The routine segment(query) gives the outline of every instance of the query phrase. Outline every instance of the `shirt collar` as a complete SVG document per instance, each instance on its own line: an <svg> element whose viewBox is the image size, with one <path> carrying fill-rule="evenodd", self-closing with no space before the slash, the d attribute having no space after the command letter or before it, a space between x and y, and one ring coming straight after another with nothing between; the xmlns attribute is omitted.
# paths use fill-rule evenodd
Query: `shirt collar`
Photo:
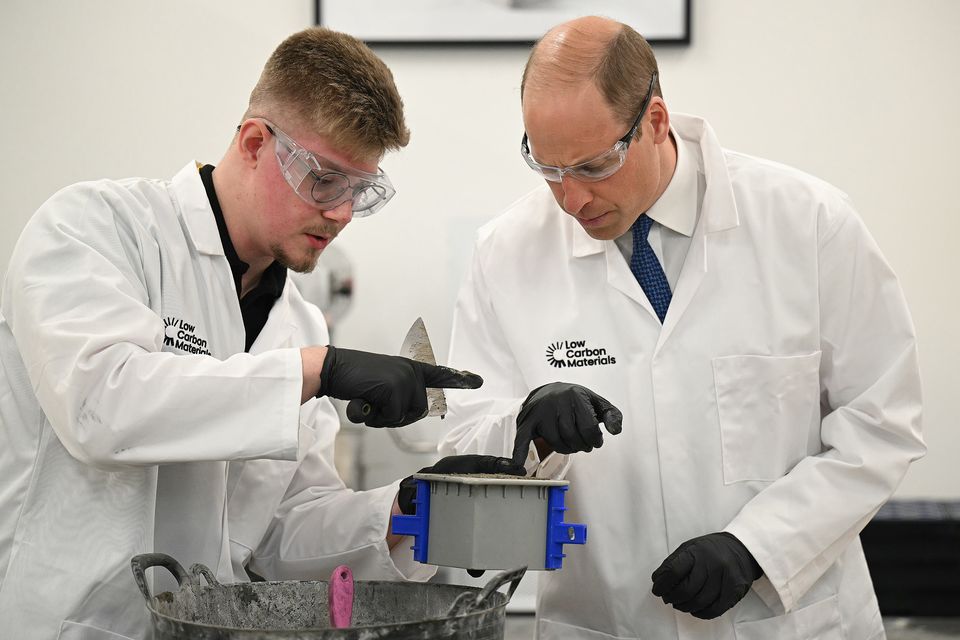
<svg viewBox="0 0 960 640"><path fill-rule="evenodd" d="M698 164L694 155L686 146L686 142L671 128L671 135L676 144L677 154L677 161L674 173L664 192L646 213L654 221L678 233L692 237L697 222L698 196L697 176L698 172Z"/></svg>
<svg viewBox="0 0 960 640"><path fill-rule="evenodd" d="M685 140L671 126L671 133L677 149L677 163L669 184L662 195L646 213L658 223L688 237L692 237L697 223L700 200L698 177L700 170L698 147L696 142ZM567 223L573 228L572 247L572 256L582 257L603 251L605 241L594 239L585 232L574 219L568 216ZM624 235L632 240L632 227L627 229ZM686 145L693 145L692 149Z"/></svg>
<svg viewBox="0 0 960 640"><path fill-rule="evenodd" d="M231 240L220 203L216 193L212 175L215 167L206 163L200 167L199 171L217 226L223 250L231 269L237 292L239 297L241 290L242 277L249 268L249 264L240 259Z"/></svg>
<svg viewBox="0 0 960 640"><path fill-rule="evenodd" d="M239 298L242 291L242 277L249 269L249 264L240 259L230 237L223 213L215 188L212 176L215 166L207 164L200 167L199 171L216 223L224 253L230 266L237 293ZM286 276L286 268L274 261L267 268L262 275L259 283L255 290L260 294L264 293L269 294L274 300L282 292Z"/></svg>
<svg viewBox="0 0 960 640"><path fill-rule="evenodd" d="M211 205L198 170L202 165L192 160L173 177L172 186L186 232L199 254L220 256L224 255L222 243L214 217L211 213Z"/></svg>

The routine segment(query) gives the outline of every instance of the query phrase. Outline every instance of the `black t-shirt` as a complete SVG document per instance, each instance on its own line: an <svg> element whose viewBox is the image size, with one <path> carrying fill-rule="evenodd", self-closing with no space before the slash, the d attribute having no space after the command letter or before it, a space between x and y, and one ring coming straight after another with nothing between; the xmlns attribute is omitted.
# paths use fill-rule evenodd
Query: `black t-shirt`
<svg viewBox="0 0 960 640"><path fill-rule="evenodd" d="M230 238L221 207L215 191L212 175L215 167L208 164L202 166L199 171L216 221L224 251L233 275L246 334L245 350L248 351L265 325L271 309L282 293L286 278L286 268L276 261L270 264L262 275L258 285L240 299L242 277L250 267L240 259Z"/></svg>

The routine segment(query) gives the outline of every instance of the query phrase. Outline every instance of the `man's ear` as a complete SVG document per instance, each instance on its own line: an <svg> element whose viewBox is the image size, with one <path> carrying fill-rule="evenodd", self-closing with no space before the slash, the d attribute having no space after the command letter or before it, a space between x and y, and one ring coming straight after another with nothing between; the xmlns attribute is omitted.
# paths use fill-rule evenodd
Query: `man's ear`
<svg viewBox="0 0 960 640"><path fill-rule="evenodd" d="M660 144L668 139L670 128L669 114L664 100L658 96L654 96L649 106L650 120L654 133L653 139L655 144Z"/></svg>
<svg viewBox="0 0 960 640"><path fill-rule="evenodd" d="M248 119L241 125L236 137L235 143L242 162L254 169L261 158L261 153L266 149L265 145L270 134L264 122L254 119Z"/></svg>

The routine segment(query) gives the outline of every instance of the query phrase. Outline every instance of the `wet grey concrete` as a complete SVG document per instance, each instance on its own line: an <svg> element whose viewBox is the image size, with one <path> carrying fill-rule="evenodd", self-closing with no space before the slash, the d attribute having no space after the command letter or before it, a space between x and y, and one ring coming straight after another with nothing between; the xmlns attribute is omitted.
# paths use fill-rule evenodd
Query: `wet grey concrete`
<svg viewBox="0 0 960 640"><path fill-rule="evenodd" d="M953 640L960 639L960 616L951 618L883 618L888 640ZM534 616L530 614L517 614L507 613L504 640L529 640L533 638L534 630Z"/></svg>

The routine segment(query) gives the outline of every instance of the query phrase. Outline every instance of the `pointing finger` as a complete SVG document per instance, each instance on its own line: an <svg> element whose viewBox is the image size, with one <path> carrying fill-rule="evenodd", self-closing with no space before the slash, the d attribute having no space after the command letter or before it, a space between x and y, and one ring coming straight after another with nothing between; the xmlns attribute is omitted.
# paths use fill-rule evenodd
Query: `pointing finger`
<svg viewBox="0 0 960 640"><path fill-rule="evenodd" d="M533 439L532 434L536 429L525 429L518 430L515 441L515 444L512 456L512 462L516 465L523 466L528 456L531 443Z"/></svg>
<svg viewBox="0 0 960 640"><path fill-rule="evenodd" d="M614 435L619 434L622 430L622 412L603 397L593 393L591 400L596 415L599 421L603 423L606 429L609 433Z"/></svg>
<svg viewBox="0 0 960 640"><path fill-rule="evenodd" d="M609 433L613 435L619 434L622 430L622 424L623 416L619 409L611 405L601 416L601 421Z"/></svg>
<svg viewBox="0 0 960 640"><path fill-rule="evenodd" d="M483 383L483 379L478 375L468 371L457 370L449 367L419 363L421 365L424 377L425 386L429 388L474 389L479 388Z"/></svg>

